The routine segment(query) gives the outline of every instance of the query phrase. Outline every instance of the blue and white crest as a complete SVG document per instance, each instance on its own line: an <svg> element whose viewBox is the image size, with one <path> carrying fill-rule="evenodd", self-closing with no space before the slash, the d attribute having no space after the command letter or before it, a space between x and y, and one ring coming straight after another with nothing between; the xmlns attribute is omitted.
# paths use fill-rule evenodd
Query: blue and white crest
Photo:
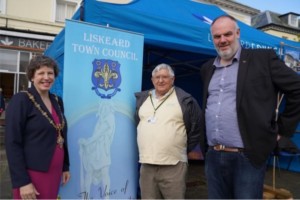
<svg viewBox="0 0 300 200"><path fill-rule="evenodd" d="M119 91L122 91L119 87L121 83L120 65L118 61L109 60L103 59L95 59L93 62L92 82L94 86L92 89L95 90L96 94L102 98L106 98L109 99L113 96Z"/></svg>

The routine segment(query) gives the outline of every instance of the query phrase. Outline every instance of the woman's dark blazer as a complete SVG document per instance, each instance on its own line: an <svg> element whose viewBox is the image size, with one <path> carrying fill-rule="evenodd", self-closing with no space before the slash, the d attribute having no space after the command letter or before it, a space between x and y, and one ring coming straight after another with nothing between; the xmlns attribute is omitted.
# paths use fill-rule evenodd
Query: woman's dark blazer
<svg viewBox="0 0 300 200"><path fill-rule="evenodd" d="M236 104L238 123L242 139L245 149L245 153L254 165L259 166L265 162L272 151L275 149L277 134L290 137L293 134L300 119L300 76L294 71L286 66L277 56L273 50L265 49L242 49L239 62L237 82ZM208 87L215 68L213 65L214 58L203 65L201 71L201 75L203 83L203 113L205 113L208 94ZM286 102L284 111L279 115L278 122L275 122L275 111L277 104L277 95L278 91L284 92ZM205 137L202 141L206 141Z"/></svg>
<svg viewBox="0 0 300 200"><path fill-rule="evenodd" d="M19 92L9 101L6 113L5 126L5 144L7 156L11 177L13 188L18 188L32 182L27 172L27 169L45 172L49 169L56 145L57 133L56 129L52 126L46 117L42 115L40 111L36 108L25 92ZM69 160L67 144L67 124L64 115L65 125L62 134L65 140L64 147L64 160L63 171L69 171ZM42 99L33 85L28 91L33 95L37 103L41 105L42 110L47 112L48 116L52 119L52 116L42 101ZM54 95L50 93L50 100L62 122L62 116L59 111L64 112L62 100L59 97L59 105Z"/></svg>

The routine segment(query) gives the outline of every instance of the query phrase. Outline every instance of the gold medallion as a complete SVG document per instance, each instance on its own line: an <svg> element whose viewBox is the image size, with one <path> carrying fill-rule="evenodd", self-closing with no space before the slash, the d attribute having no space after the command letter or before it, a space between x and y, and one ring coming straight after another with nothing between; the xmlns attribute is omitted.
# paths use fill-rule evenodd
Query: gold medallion
<svg viewBox="0 0 300 200"><path fill-rule="evenodd" d="M48 115L44 110L42 110L41 106L35 101L34 96L27 91L26 92L29 98L33 103L38 110L40 111L43 116L45 116L50 123L57 131L58 136L57 137L57 141L56 141L60 148L63 148L64 140L64 139L61 134L61 132L63 129L65 125L64 117L63 117L58 100L57 96L55 96L56 98L61 116L62 121L61 125L60 123L56 124Z"/></svg>

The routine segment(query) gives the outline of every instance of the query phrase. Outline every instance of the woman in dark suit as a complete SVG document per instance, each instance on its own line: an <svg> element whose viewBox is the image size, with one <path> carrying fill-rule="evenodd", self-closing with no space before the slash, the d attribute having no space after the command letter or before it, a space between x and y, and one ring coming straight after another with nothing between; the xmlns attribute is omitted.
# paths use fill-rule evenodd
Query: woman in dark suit
<svg viewBox="0 0 300 200"><path fill-rule="evenodd" d="M13 193L14 199L56 199L58 194L60 183L64 184L68 182L70 178L69 167L69 159L67 145L67 123L63 113L64 109L62 100L57 96L49 92L58 74L58 67L54 60L46 56L36 56L30 62L27 71L27 76L33 85L28 90L20 92L13 96L8 105L6 112L5 142L7 156L13 188Z"/></svg>

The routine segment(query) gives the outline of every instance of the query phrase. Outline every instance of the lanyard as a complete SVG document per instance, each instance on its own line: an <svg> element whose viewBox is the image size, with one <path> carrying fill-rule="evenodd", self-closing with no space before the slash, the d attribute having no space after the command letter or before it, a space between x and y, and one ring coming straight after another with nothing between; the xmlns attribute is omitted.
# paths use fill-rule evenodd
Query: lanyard
<svg viewBox="0 0 300 200"><path fill-rule="evenodd" d="M173 92L175 90L173 89L163 101L155 108L152 97L152 95L150 95L151 103L153 107L154 111L154 115L152 116L155 116L155 114L158 109L169 97Z"/></svg>

